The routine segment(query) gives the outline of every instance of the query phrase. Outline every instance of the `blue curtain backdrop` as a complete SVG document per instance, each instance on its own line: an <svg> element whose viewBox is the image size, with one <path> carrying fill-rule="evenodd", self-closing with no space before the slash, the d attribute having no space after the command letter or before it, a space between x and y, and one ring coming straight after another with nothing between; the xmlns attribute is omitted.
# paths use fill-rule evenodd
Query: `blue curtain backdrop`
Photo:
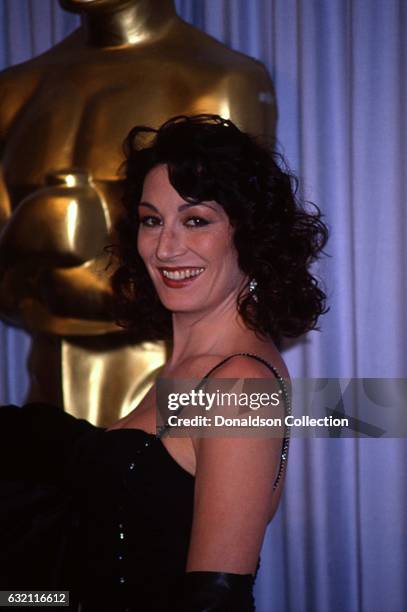
<svg viewBox="0 0 407 612"><path fill-rule="evenodd" d="M264 61L275 83L279 108L278 141L292 168L300 175L305 196L320 205L332 230L328 258L320 269L328 288L331 312L322 319L322 333L311 333L304 342L286 351L285 356L293 376L368 377L407 377L406 250L407 135L405 110L407 103L407 0L177 0L179 15L235 49ZM286 486L279 513L269 528L262 554L262 564L257 586L258 612L407 612L407 478L407 445L405 440L294 440L292 444ZM78 18L60 10L57 0L0 0L0 68L20 62L44 51L78 26ZM21 402L26 388L25 360L29 342L25 334L2 325L0 329L0 402Z"/></svg>

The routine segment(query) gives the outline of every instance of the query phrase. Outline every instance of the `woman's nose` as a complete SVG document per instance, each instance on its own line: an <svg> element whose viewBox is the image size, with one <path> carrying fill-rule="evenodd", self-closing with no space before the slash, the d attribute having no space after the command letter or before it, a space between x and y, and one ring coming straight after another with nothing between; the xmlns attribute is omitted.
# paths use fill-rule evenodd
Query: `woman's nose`
<svg viewBox="0 0 407 612"><path fill-rule="evenodd" d="M163 260L163 261L172 259L184 253L185 251L185 247L178 232L173 229L164 227L161 232L159 238L156 248L156 253L157 259Z"/></svg>

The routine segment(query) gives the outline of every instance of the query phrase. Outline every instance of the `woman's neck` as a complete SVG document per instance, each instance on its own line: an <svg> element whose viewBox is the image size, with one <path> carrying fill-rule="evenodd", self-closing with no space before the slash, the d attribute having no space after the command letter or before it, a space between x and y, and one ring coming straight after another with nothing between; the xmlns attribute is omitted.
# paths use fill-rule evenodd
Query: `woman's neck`
<svg viewBox="0 0 407 612"><path fill-rule="evenodd" d="M87 45L100 47L117 47L141 44L157 38L165 32L176 17L173 0L138 0L114 11L82 12L82 24L85 31Z"/></svg>
<svg viewBox="0 0 407 612"><path fill-rule="evenodd" d="M240 316L236 310L236 296L231 297L214 309L212 309L207 313L173 313L173 350L169 362L170 366L174 366L199 355L222 354L232 351L250 332L245 326Z"/></svg>

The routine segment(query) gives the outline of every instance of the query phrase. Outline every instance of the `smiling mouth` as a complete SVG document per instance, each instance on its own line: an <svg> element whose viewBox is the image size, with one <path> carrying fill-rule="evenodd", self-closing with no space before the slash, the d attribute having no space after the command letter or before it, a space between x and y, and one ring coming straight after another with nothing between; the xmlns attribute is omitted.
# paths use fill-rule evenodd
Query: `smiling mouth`
<svg viewBox="0 0 407 612"><path fill-rule="evenodd" d="M205 268L201 267L187 267L183 268L159 268L161 275L163 278L164 282L176 283L180 283L193 280L200 276L204 272Z"/></svg>

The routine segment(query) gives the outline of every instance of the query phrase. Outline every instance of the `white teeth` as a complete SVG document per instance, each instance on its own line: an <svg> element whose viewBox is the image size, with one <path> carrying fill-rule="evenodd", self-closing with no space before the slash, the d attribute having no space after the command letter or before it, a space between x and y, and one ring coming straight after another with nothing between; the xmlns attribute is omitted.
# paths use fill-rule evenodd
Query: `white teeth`
<svg viewBox="0 0 407 612"><path fill-rule="evenodd" d="M186 269L181 271L175 270L177 271L171 271L163 269L162 272L165 277L174 280L181 280L197 276L203 272L205 268L195 268L191 269Z"/></svg>

